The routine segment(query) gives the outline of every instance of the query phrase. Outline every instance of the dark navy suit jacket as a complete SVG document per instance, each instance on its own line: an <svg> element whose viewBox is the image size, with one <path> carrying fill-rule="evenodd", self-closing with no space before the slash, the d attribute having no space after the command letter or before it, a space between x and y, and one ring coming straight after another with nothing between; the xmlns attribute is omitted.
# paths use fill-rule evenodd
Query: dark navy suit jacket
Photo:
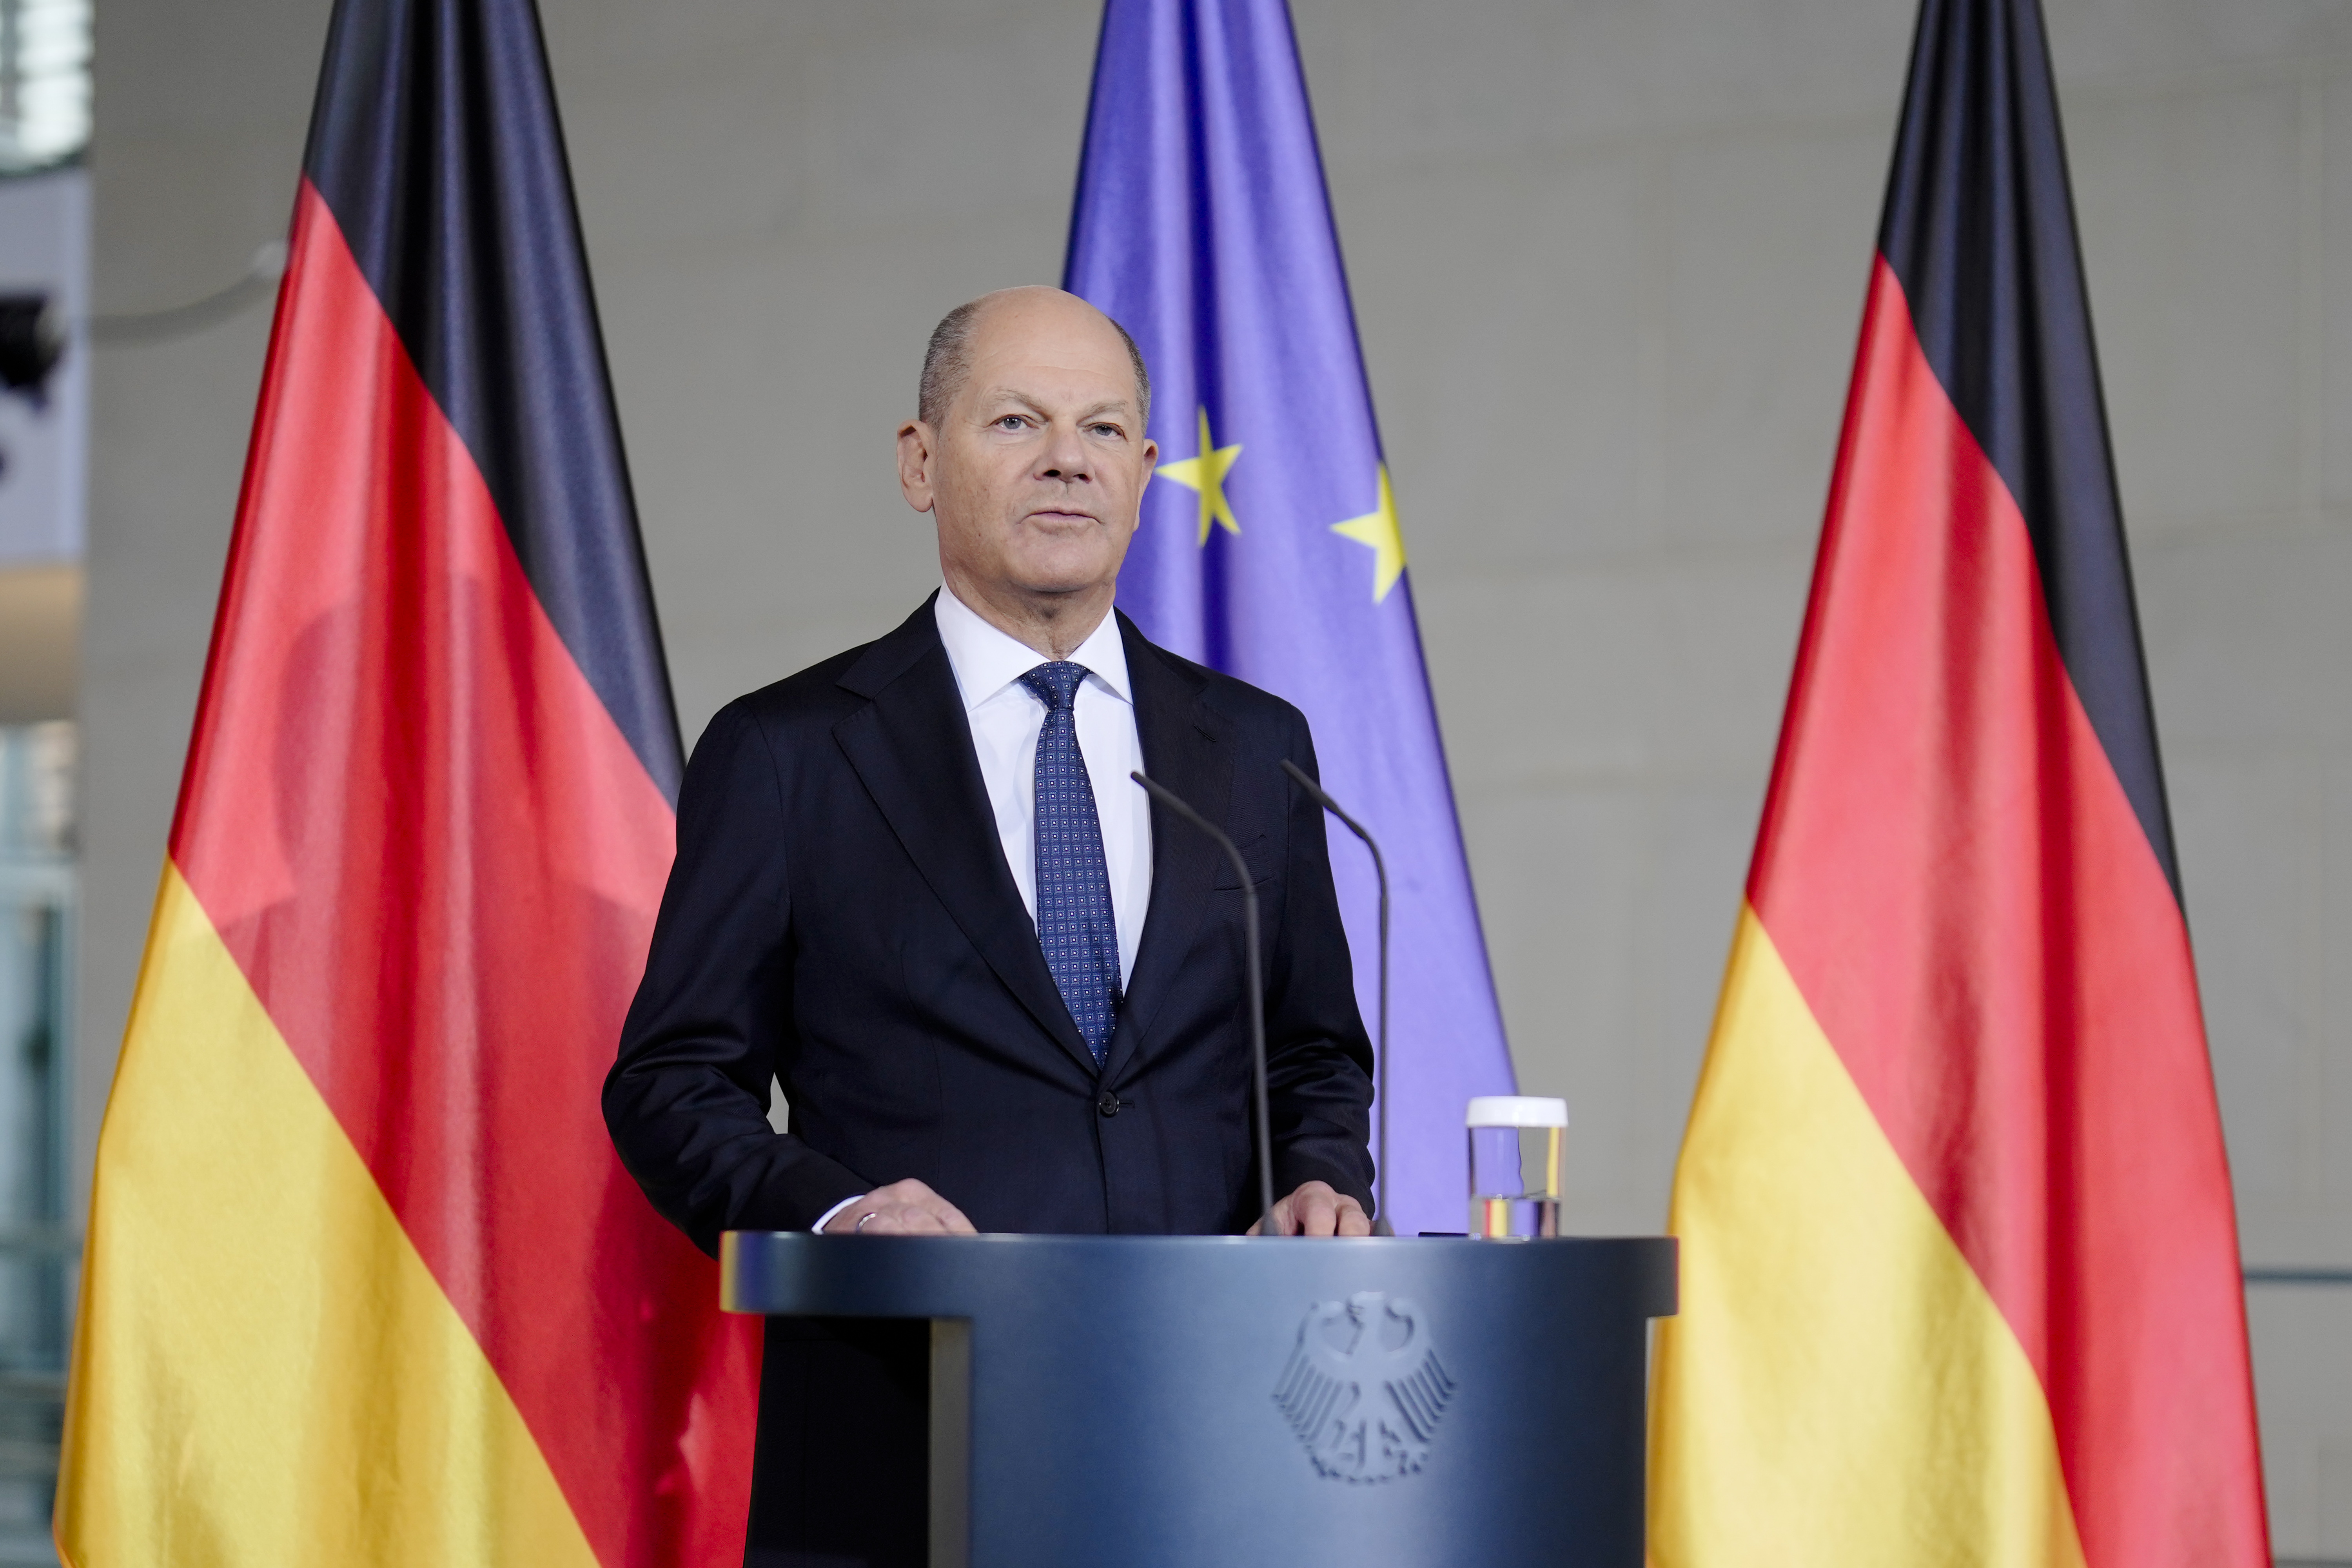
<svg viewBox="0 0 2352 1568"><path fill-rule="evenodd" d="M680 795L677 856L603 1106L618 1153L658 1209L708 1251L726 1228L803 1229L837 1202L904 1177L920 1178L988 1232L1213 1233L1242 1230L1255 1217L1242 891L1230 862L1196 827L1153 807L1151 899L1129 984L1099 1072L1061 1000L1003 853L952 671L929 604L887 636L735 701L715 716L692 756ZM1358 1012L1320 811L1280 771L1285 757L1315 770L1307 723L1289 703L1157 648L1120 616L1146 771L1223 827L1241 847L1261 899L1276 1194L1318 1177L1370 1206L1370 1048ZM765 1117L772 1073L790 1104L790 1135L774 1134Z"/></svg>

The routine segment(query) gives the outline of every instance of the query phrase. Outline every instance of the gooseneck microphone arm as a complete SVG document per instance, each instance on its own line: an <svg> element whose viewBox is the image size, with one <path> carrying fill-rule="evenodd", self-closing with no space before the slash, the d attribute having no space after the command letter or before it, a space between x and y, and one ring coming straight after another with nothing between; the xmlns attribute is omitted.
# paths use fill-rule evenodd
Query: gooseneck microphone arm
<svg viewBox="0 0 2352 1568"><path fill-rule="evenodd" d="M1371 855L1379 888L1378 1010L1375 1070L1377 1119L1376 1142L1375 1207L1381 1234L1393 1234L1386 1199L1386 1180L1389 1171L1387 1142L1389 1097L1388 1072L1390 893L1381 850L1370 834L1296 763L1286 759L1280 765L1321 808L1335 816L1364 844Z"/></svg>
<svg viewBox="0 0 2352 1568"><path fill-rule="evenodd" d="M1138 770L1129 776L1154 799L1211 837L1231 861L1239 876L1244 900L1246 942L1246 972L1254 1074L1257 1163L1261 1204L1260 1235L1275 1236L1267 1058L1265 1035L1259 904L1247 863L1229 837L1180 797Z"/></svg>

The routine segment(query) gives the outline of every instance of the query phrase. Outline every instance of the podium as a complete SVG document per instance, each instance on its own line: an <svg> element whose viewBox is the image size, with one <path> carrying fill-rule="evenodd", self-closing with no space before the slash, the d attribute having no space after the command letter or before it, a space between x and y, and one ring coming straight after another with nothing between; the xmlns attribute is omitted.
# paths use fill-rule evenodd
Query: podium
<svg viewBox="0 0 2352 1568"><path fill-rule="evenodd" d="M1229 1568L1533 1563L1642 1568L1647 1321L1676 1310L1676 1246L1670 1238L1475 1240L1094 1237L858 1237L732 1231L722 1243L723 1306L771 1317L758 1487L816 1510L839 1503L840 1488L809 1484L786 1469L824 1460L825 1423L854 1401L779 1387L779 1338L794 1320L820 1320L854 1341L866 1326L915 1359L895 1461L885 1440L874 1462L907 1489L898 1505L863 1500L856 1511L890 1513L924 1545L895 1560L832 1543L747 1557L759 1567L927 1562L936 1568L1101 1568L1105 1564ZM778 1447L768 1427L794 1399L804 1438Z"/></svg>

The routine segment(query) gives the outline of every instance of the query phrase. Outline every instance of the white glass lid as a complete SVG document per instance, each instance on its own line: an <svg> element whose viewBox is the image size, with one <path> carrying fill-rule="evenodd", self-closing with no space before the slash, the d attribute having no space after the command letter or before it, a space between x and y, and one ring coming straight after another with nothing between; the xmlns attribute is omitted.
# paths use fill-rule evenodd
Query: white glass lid
<svg viewBox="0 0 2352 1568"><path fill-rule="evenodd" d="M1505 1127L1564 1128L1570 1125L1567 1101L1561 1098L1510 1096L1480 1096L1469 1100L1465 1124L1469 1127Z"/></svg>

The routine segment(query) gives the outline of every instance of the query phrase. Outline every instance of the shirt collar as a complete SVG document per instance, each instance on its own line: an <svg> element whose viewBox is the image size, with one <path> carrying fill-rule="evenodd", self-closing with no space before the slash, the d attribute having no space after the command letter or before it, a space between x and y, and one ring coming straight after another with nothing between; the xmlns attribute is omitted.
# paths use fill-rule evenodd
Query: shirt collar
<svg viewBox="0 0 2352 1568"><path fill-rule="evenodd" d="M935 621L968 712L990 700L1024 675L1047 660L1032 648L984 619L943 584L935 601ZM1100 624L1070 656L1070 660L1087 668L1090 679L1120 700L1133 704L1124 647L1115 611L1105 615Z"/></svg>

